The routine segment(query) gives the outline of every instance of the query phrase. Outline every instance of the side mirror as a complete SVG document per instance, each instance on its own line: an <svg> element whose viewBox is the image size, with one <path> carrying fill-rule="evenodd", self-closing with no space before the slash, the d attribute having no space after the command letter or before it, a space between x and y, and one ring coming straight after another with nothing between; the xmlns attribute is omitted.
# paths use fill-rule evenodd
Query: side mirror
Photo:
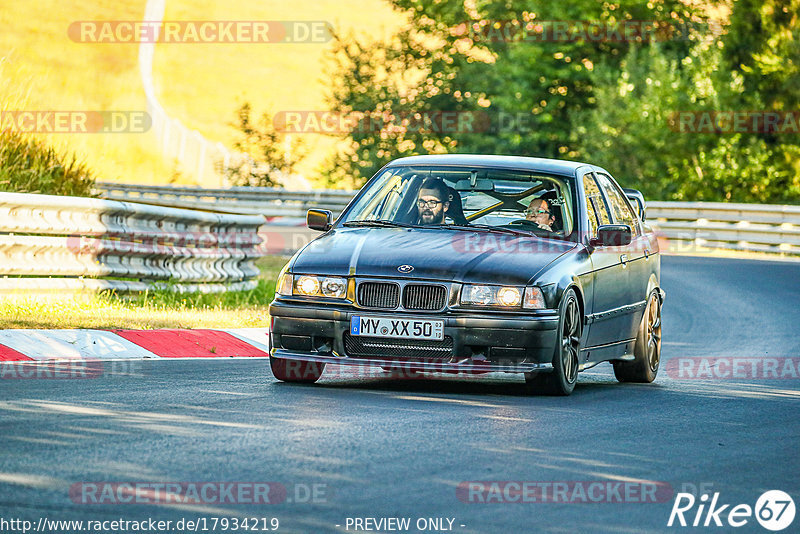
<svg viewBox="0 0 800 534"><path fill-rule="evenodd" d="M640 220L643 222L645 221L646 211L646 206L644 198L641 192L637 190L625 188L623 191L625 195L629 200L635 209Z"/></svg>
<svg viewBox="0 0 800 534"><path fill-rule="evenodd" d="M593 239L591 244L594 246L625 246L630 244L632 240L632 231L630 227L626 225L621 225L614 224L610 225L600 225L597 231L597 237Z"/></svg>
<svg viewBox="0 0 800 534"><path fill-rule="evenodd" d="M321 231L326 231L331 228L332 218L332 212L328 210L309 209L307 212L306 223L308 228Z"/></svg>

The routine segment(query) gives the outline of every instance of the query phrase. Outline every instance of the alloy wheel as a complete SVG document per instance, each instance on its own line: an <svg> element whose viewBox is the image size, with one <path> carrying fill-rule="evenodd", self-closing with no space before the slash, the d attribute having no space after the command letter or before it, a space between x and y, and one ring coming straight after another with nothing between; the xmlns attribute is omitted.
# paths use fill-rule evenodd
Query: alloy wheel
<svg viewBox="0 0 800 534"><path fill-rule="evenodd" d="M578 370L578 357L581 331L580 318L577 302L573 299L567 302L565 313L562 337L561 341L562 347L561 356L565 379L568 383L572 383L576 381Z"/></svg>
<svg viewBox="0 0 800 534"><path fill-rule="evenodd" d="M660 361L661 337L661 311L657 296L653 296L650 300L647 313L647 332L646 336L647 342L647 356L650 369L655 372L658 369Z"/></svg>

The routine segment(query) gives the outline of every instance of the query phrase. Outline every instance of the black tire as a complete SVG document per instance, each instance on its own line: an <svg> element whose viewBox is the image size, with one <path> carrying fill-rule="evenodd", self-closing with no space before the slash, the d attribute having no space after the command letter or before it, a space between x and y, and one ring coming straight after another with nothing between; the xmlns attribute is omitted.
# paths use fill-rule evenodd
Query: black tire
<svg viewBox="0 0 800 534"><path fill-rule="evenodd" d="M272 372L275 378L281 381L293 383L314 383L320 378L325 368L325 363L304 361L270 357L270 364Z"/></svg>
<svg viewBox="0 0 800 534"><path fill-rule="evenodd" d="M649 294L643 317L639 327L634 347L635 360L631 361L614 361L613 365L615 376L621 382L651 383L655 380L659 367L661 348L661 303L657 289Z"/></svg>
<svg viewBox="0 0 800 534"><path fill-rule="evenodd" d="M566 396L571 394L577 381L580 350L580 343L583 322L577 297L572 289L567 289L560 305L560 315L558 329L558 337L553 358L553 371L545 373L524 373L529 394Z"/></svg>

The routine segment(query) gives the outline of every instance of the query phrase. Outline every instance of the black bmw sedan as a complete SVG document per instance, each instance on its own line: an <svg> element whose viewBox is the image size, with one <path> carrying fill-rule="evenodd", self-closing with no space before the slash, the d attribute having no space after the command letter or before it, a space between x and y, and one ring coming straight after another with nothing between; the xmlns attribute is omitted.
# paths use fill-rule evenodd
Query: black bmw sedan
<svg viewBox="0 0 800 534"><path fill-rule="evenodd" d="M329 363L431 372L471 373L498 372L523 373L531 393L567 395L573 391L580 371L609 360L619 381L652 382L658 371L661 346L661 307L665 296L660 286L660 259L657 239L645 222L645 202L638 190L621 189L608 171L590 164L539 158L467 155L434 155L398 159L383 167L357 194L334 223L330 211L308 210L307 225L324 233L296 253L279 275L275 299L270 305L270 363L275 378L289 382L315 382Z"/></svg>

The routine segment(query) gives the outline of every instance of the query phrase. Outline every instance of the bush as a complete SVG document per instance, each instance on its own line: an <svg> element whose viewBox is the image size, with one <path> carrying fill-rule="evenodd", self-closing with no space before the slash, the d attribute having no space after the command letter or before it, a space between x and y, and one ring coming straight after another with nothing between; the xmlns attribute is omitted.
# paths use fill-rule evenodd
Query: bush
<svg viewBox="0 0 800 534"><path fill-rule="evenodd" d="M75 155L63 155L35 138L13 131L0 131L0 191L4 191L72 196L91 196L95 180L90 171L83 162L78 161Z"/></svg>

